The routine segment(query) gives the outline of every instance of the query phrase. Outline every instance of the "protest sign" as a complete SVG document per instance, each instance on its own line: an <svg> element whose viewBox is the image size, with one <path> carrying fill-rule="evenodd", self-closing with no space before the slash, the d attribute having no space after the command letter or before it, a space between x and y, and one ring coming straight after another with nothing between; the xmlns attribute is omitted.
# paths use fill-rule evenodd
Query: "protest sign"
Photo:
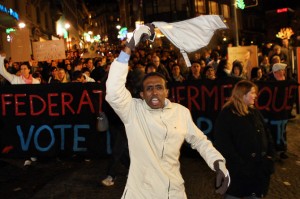
<svg viewBox="0 0 300 199"><path fill-rule="evenodd" d="M32 47L33 45L33 51L34 59L38 61L44 61L51 60L64 59L66 58L64 40L62 39L58 40L51 40L40 42L33 42Z"/></svg>
<svg viewBox="0 0 300 199"><path fill-rule="evenodd" d="M232 67L232 63L236 60L241 61L244 67L243 70L246 75L247 73L247 78L250 79L251 75L251 71L253 67L257 67L258 65L258 57L257 46L240 46L236 47L228 47L228 62L230 66L231 67Z"/></svg>
<svg viewBox="0 0 300 199"><path fill-rule="evenodd" d="M21 29L16 30L18 31L12 32L10 34L11 38L10 47L12 54L11 52L11 57L14 62L22 62L29 61L31 58L31 47L30 49L31 44L30 43L29 30L25 28Z"/></svg>

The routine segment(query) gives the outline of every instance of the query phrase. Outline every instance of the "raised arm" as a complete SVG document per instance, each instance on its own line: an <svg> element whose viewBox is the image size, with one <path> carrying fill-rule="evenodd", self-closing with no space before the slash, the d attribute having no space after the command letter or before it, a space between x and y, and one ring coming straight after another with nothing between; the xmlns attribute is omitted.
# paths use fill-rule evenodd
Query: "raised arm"
<svg viewBox="0 0 300 199"><path fill-rule="evenodd" d="M128 72L128 62L130 58L131 53L139 43L142 39L143 40L149 39L151 35L154 31L154 27L150 25L141 26L133 32L133 36L127 40L125 48L121 52L119 56L111 65L108 77L106 84L106 99L111 106L119 116L123 122L126 122L126 117L128 114L129 108L132 101L132 97L129 91L126 89L125 85Z"/></svg>
<svg viewBox="0 0 300 199"><path fill-rule="evenodd" d="M5 68L4 63L5 56L6 55L2 54L0 56L0 73L5 79L11 83L13 81L14 77L14 75L9 73Z"/></svg>

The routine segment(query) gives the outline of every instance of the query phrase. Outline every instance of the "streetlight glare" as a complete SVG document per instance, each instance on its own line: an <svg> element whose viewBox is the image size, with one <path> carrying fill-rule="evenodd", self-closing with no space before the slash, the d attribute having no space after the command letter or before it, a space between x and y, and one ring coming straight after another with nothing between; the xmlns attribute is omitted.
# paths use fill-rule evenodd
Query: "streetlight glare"
<svg viewBox="0 0 300 199"><path fill-rule="evenodd" d="M68 23L66 23L65 26L66 29L69 29L70 28L70 24Z"/></svg>
<svg viewBox="0 0 300 199"><path fill-rule="evenodd" d="M18 24L19 28L25 28L26 24L23 22L21 22Z"/></svg>

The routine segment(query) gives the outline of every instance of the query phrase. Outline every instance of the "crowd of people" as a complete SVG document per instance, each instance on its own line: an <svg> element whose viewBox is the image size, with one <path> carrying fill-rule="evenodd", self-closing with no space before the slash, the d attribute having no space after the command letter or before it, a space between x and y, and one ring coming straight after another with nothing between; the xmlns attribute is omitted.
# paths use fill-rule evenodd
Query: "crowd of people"
<svg viewBox="0 0 300 199"><path fill-rule="evenodd" d="M127 44L125 52L129 55L121 55L125 51L120 48L106 49L101 56L93 58L81 58L78 53L67 53L66 60L51 60L40 63L33 58L27 62L21 63L16 62L1 55L0 63L1 85L18 84L49 84L77 82L89 82L106 83L109 78L110 65L118 60L116 65L126 65L128 71L118 75L122 76L127 75L126 87L133 97L146 100L147 105L145 115L150 114L146 111L154 109L164 109L170 105L170 101L165 101L168 96L166 84L177 82L191 82L205 80L215 80L229 78L241 80L233 90L232 96L221 112L222 118L228 118L228 123L218 119L216 123L216 148L220 151L222 156L206 141L198 131L189 129L191 135L185 135L187 140L193 145L199 144L194 139L199 139L207 145L216 157L210 157L215 161L210 161L206 156L206 161L213 170L219 170L218 166L213 163L217 161L226 162L226 166L232 175L232 184L227 195L227 199L247 196L253 193L257 194L254 198L261 198L266 194L269 180L269 176L272 172L270 168L267 174L262 174L261 169L265 169L263 165L273 158L274 154L272 150L269 133L259 112L253 107L257 92L256 81L281 81L293 79L293 72L291 68L291 61L290 48L284 40L282 46L264 47L259 52L259 65L252 67L251 71L247 71L240 60L235 60L231 65L225 54L218 49L204 49L193 54L191 67L187 67L186 63L178 51L161 48L147 48L136 44L130 49ZM116 175L115 167L125 153L127 157L125 161L126 167L130 165L129 178L124 196L128 194L142 196L146 193L144 189L137 192L131 190L135 183L143 175L144 169L138 166L140 159L151 164L156 161L148 148L143 154L140 150L135 154L132 150L129 164L129 160L127 140L124 136L125 132L124 122L138 128L145 130L145 124L138 126L135 120L131 123L127 117L125 107L121 108L115 104L115 92L119 92L116 81L110 80L109 87L113 93L108 95L108 101L114 106L116 112L121 119L118 125L111 124L111 130L116 140L113 158L109 166L107 176L102 182L105 186L113 186ZM258 129L263 133L261 138L265 145L260 150L259 156L254 156L255 162L260 161L259 169L248 157L243 157L232 148L227 147L234 142L243 150L247 145L240 144L238 139L230 140L232 134L237 135L245 126L233 130L227 128L229 123L235 124L238 119L250 126L247 132L249 137ZM173 186L174 189L181 184L171 184L181 178L167 172L167 176L172 176L174 182L165 182L166 179L159 179L163 185ZM129 148L146 147L131 143L136 134L127 128L126 133L129 138ZM258 174L265 175L242 185L252 174ZM162 97L152 97L154 90L163 91ZM160 131L165 128L165 124L161 123L159 118L153 114L155 120L161 127ZM238 168L247 165L248 170L242 171L245 175L241 177ZM151 129L140 137L146 143L147 133L152 133ZM151 86L154 82L158 84L151 87L151 93L145 86ZM284 151L280 151L283 159L288 157ZM159 171L158 166L152 173L167 171L163 169ZM134 101L137 106L143 107L142 102ZM254 184L260 187L256 189L247 187ZM173 160L166 160L165 164L170 166ZM135 107L133 111L137 111L136 116L143 118ZM184 188L180 187L180 192L184 198ZM201 153L203 149L199 145L197 150ZM240 186L249 188L242 192ZM128 109L132 108L129 103L125 104ZM226 175L226 169L222 168L223 175ZM178 159L177 154L174 150L173 156ZM257 182L263 178L263 185ZM182 142L176 147L179 151ZM152 147L159 147L158 142ZM133 100L126 95L129 102ZM124 62L124 56L129 59ZM186 110L179 109L186 114ZM161 156L165 158L163 150ZM163 188L156 186L157 190ZM118 69L113 69L116 74ZM121 100L125 103L120 93ZM174 194L170 189L169 194ZM110 77L114 79L119 77Z"/></svg>
<svg viewBox="0 0 300 199"><path fill-rule="evenodd" d="M145 74L152 72L158 72L163 74L166 78L168 82L186 82L198 80L208 79L212 80L219 79L226 77L231 77L256 81L261 80L278 80L293 79L294 72L292 70L291 52L285 39L282 46L276 44L271 46L266 45L261 48L258 55L259 62L258 66L252 66L251 71L247 71L241 60L236 60L231 63L228 62L227 55L218 48L212 49L204 49L191 55L192 67L187 67L183 58L178 51L166 49L161 47L153 48L137 48L129 62L129 71L139 70ZM38 80L40 84L53 83L84 82L105 82L107 77L110 65L120 52L120 49L114 47L114 49L108 48L101 55L93 58L81 58L78 52L67 52L66 59L42 61L44 62L34 60L34 57L27 62L15 62L11 59L6 58L4 61L4 70L1 75L1 85L12 84L17 84L11 81L7 74L12 74L18 76L22 76L22 65L27 65L30 70L31 77ZM274 75L278 67L275 69L272 68L273 64L282 64L281 77ZM287 66L284 69L283 65Z"/></svg>

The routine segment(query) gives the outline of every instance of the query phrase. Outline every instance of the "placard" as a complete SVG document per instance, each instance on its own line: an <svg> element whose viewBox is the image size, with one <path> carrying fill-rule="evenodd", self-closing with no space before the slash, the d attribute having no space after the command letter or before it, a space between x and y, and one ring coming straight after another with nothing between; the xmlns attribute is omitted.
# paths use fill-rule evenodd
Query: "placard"
<svg viewBox="0 0 300 199"><path fill-rule="evenodd" d="M258 65L258 57L257 46L253 46L246 46L232 47L228 47L228 62L230 65L230 67L232 67L232 63L236 60L238 60L242 62L244 67L243 69L246 74L247 74L247 78L250 79L251 75L251 71L253 67L257 67Z"/></svg>
<svg viewBox="0 0 300 199"><path fill-rule="evenodd" d="M40 42L33 42L33 51L34 59L38 61L56 60L59 59L66 59L65 48L64 40L62 39L60 40L52 40Z"/></svg>
<svg viewBox="0 0 300 199"><path fill-rule="evenodd" d="M14 32L12 32L10 33L11 39L10 45L12 61L15 62L20 62L29 61L31 57L31 51L30 47L31 45L30 43L29 30L25 28L21 29L19 29Z"/></svg>

